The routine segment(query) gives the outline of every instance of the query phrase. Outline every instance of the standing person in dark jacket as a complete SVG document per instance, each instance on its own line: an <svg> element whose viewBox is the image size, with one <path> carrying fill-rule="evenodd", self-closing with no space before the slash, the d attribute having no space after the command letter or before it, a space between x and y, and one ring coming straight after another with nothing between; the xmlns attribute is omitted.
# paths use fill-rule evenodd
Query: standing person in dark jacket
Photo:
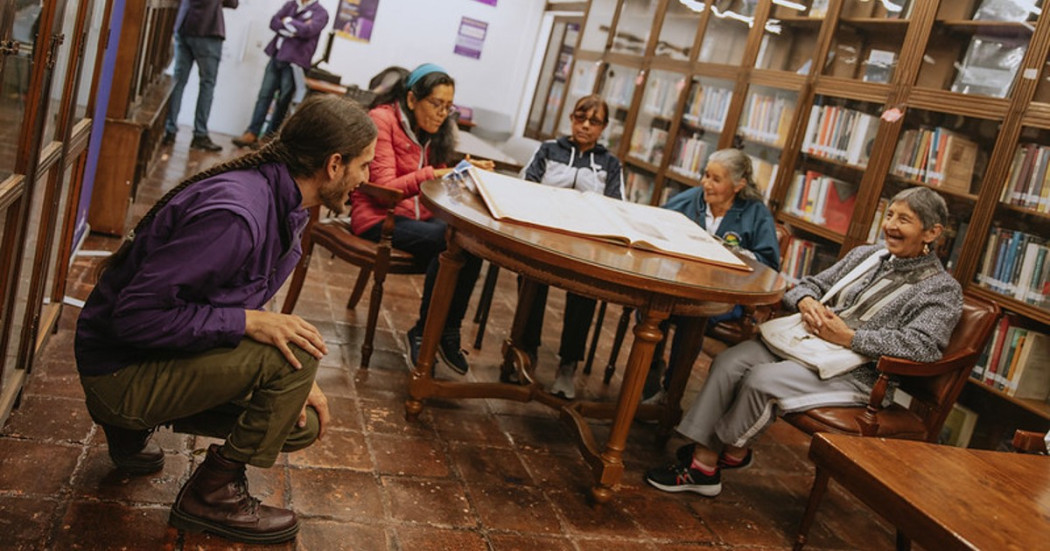
<svg viewBox="0 0 1050 551"><path fill-rule="evenodd" d="M598 140L608 121L609 111L606 103L599 95L589 95L578 100L570 116L572 123L572 135L545 142L540 146L524 170L524 179L550 186L596 192L612 198L622 199L624 194L621 164ZM586 340L596 304L595 299L567 292L566 303L559 355L560 361L556 377L550 391L569 399L575 398L574 375L579 361L583 359ZM538 285L522 342L530 357L535 361L537 348L540 344L544 313L548 290L548 285Z"/></svg>
<svg viewBox="0 0 1050 551"><path fill-rule="evenodd" d="M675 195L662 207L681 212L710 233L722 239L726 244L774 269L779 271L780 257L774 219L754 179L751 159L742 150L731 148L715 151L708 159L700 185ZM671 378L671 367L663 374L662 385L646 396L648 403L658 403L663 400ZM737 304L730 312L708 318L708 326L724 321L738 319L744 315L743 307ZM676 331L672 341L668 366L675 366L682 352L682 345L685 341ZM647 387L655 387L660 375L662 359L655 355ZM661 325L666 334L670 322L677 322L677 316ZM693 358L684 358L691 366L700 354L698 350ZM662 346L657 353L662 355Z"/></svg>
<svg viewBox="0 0 1050 551"><path fill-rule="evenodd" d="M272 543L293 539L300 527L294 511L261 504L247 492L245 465L269 468L281 452L305 448L323 435L329 416L326 398L314 380L319 360L328 350L318 329L300 318L263 309L301 258L301 234L308 220L307 209L318 204L340 212L353 189L368 179L377 130L365 112L345 98L327 96L305 101L278 136L261 150L199 173L174 188L151 209L106 264L78 319L74 351L89 413L105 432L109 454L117 467L132 474L149 474L163 468L165 453L149 439L156 426L170 424L177 431L225 439L223 445L211 445L204 460L179 491L168 521L179 530L211 532L241 542Z"/></svg>
<svg viewBox="0 0 1050 551"><path fill-rule="evenodd" d="M279 129L289 109L296 86L295 71L304 71L309 68L321 34L328 21L328 12L315 0L290 0L271 18L270 27L277 35L266 45L265 52L270 58L266 67L250 123L244 134L231 141L238 147L257 146L271 103L275 104L266 134L272 134Z"/></svg>
<svg viewBox="0 0 1050 551"><path fill-rule="evenodd" d="M175 83L171 96L169 110L165 125L164 145L173 144L178 130L177 122L185 86L193 63L197 62L199 77L199 89L194 120L193 137L190 148L214 152L223 149L211 140L208 134L208 122L225 35L223 8L237 9L240 0L182 0L177 13L175 25L175 60L174 71Z"/></svg>

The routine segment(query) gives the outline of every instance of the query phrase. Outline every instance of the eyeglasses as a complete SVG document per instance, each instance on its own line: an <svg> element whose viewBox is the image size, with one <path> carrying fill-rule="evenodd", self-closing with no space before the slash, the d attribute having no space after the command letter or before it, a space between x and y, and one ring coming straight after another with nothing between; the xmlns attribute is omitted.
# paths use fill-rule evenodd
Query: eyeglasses
<svg viewBox="0 0 1050 551"><path fill-rule="evenodd" d="M578 124L582 124L589 121L592 126L603 126L607 123L605 120L595 117L588 118L585 114L579 113L574 113L570 115L571 119Z"/></svg>
<svg viewBox="0 0 1050 551"><path fill-rule="evenodd" d="M422 100L427 103L436 111L440 113L443 113L447 116L451 116L457 112L457 108L451 103L446 104L432 97L427 97Z"/></svg>

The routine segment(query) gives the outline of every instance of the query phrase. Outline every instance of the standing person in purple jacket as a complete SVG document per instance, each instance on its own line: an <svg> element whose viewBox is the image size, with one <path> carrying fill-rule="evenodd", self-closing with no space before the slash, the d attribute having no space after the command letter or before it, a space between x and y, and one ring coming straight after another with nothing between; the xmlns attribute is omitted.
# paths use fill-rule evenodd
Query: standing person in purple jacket
<svg viewBox="0 0 1050 551"><path fill-rule="evenodd" d="M165 124L165 133L162 143L167 146L173 143L178 129L177 122L183 94L193 63L197 62L200 81L194 120L193 137L190 148L213 152L223 149L209 138L208 122L225 35L223 8L237 9L240 0L181 0L175 23L175 59L174 72L175 82L170 101L169 111Z"/></svg>
<svg viewBox="0 0 1050 551"><path fill-rule="evenodd" d="M319 360L328 350L318 329L297 316L270 312L265 307L301 258L300 238L312 205L342 211L351 191L369 178L369 165L374 155L377 131L368 114L347 99L327 95L304 102L276 137L260 150L209 169L187 179L155 204L101 269L100 276L78 319L74 351L89 414L105 433L109 455L118 468L131 474L147 474L163 469L165 454L149 437L158 425L171 425L174 430L226 440L210 447L204 460L179 491L168 521L179 530L211 532L244 543L276 543L294 538L300 526L294 511L261 504L247 492L245 465L269 468L281 452L305 448L323 435L329 416L327 400L314 380Z"/></svg>
<svg viewBox="0 0 1050 551"><path fill-rule="evenodd" d="M270 58L263 75L263 79L249 126L243 135L231 141L238 147L254 147L258 146L268 110L273 101L275 105L267 128L267 135L272 134L278 130L288 111L295 89L294 71L303 71L309 68L322 31L328 23L328 12L315 0L290 0L271 18L270 27L277 34L266 47L265 52Z"/></svg>

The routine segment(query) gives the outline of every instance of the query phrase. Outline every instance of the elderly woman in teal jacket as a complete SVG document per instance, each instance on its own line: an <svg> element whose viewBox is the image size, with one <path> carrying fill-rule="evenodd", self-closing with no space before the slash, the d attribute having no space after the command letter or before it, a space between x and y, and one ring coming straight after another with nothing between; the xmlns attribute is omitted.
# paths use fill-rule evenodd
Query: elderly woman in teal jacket
<svg viewBox="0 0 1050 551"><path fill-rule="evenodd" d="M728 245L776 270L780 268L780 257L773 216L763 201L763 197L754 180L751 159L739 149L724 149L715 152L710 156L700 185L678 194L671 198L663 207L682 213L712 234L718 236ZM731 311L708 319L709 325L743 317L743 308L737 304ZM669 366L676 365L684 340L676 331L671 347ZM664 375L661 387L652 391L647 400L657 402L662 399L671 377L670 367ZM652 387L660 373L660 360L657 356L652 365L650 379Z"/></svg>

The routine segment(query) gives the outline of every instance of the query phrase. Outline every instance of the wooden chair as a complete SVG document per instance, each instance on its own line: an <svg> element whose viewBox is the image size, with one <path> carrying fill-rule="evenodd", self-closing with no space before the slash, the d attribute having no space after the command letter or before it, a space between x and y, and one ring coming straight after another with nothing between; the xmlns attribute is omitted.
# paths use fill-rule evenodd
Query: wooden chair
<svg viewBox="0 0 1050 551"><path fill-rule="evenodd" d="M809 434L821 432L919 440L935 443L943 424L967 380L1001 313L996 302L965 293L962 314L940 361L923 363L885 356L881 357L876 365L879 375L866 406L838 407L821 407L782 416L786 421ZM795 550L802 547L828 483L828 474L818 470L798 533ZM900 388L912 398L907 408L896 403L883 407L883 402L891 376L897 376ZM898 547L906 543L898 531Z"/></svg>
<svg viewBox="0 0 1050 551"><path fill-rule="evenodd" d="M371 357L376 326L383 293L383 285L387 274L424 274L427 266L421 263L411 254L394 248L391 243L394 226L394 208L403 197L401 190L365 183L358 188L387 210L382 226L380 240L376 242L356 236L350 230L349 219L341 218L320 219L320 207L311 208L310 221L303 235L302 241L303 255L293 274L287 296L281 311L287 314L292 312L298 299L310 262L314 246L319 245L329 250L333 255L359 268L359 273L347 305L347 309L354 309L363 295L371 275L373 283L361 353L361 368L367 368Z"/></svg>

